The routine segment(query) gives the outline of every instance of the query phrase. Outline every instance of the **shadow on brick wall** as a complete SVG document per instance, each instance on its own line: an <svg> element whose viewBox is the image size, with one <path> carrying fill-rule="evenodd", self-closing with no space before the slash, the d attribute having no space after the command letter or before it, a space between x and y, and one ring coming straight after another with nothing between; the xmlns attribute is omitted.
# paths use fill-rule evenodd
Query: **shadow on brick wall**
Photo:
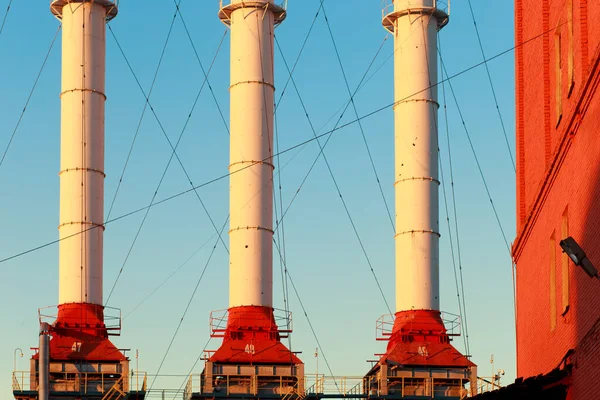
<svg viewBox="0 0 600 400"><path fill-rule="evenodd" d="M571 285L572 291L570 300L576 332L577 341L575 357L575 365L572 390L569 397L573 399L596 399L600 398L600 339L600 280L592 279L570 261L571 275L572 280ZM575 227L574 232L581 232L580 237L575 237L582 247L596 268L600 268L600 166L598 162L593 166L595 170L593 182L588 182L592 190L588 191L589 198L585 199L570 198L570 203L576 205L581 202L579 206L587 204L587 209L584 214L583 226Z"/></svg>

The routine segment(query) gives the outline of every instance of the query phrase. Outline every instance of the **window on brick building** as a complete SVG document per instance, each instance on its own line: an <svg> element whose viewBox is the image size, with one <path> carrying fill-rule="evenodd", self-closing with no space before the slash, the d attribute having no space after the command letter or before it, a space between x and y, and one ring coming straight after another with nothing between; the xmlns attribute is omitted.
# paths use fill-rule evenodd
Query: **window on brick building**
<svg viewBox="0 0 600 400"><path fill-rule="evenodd" d="M569 45L568 54L568 82L567 97L570 97L574 87L575 82L574 77L574 47L573 24L573 0L567 0L567 11L568 19L567 23L568 27L568 47Z"/></svg>
<svg viewBox="0 0 600 400"><path fill-rule="evenodd" d="M560 122L562 117L562 59L561 55L562 51L562 38L561 34L560 29L557 29L554 36L555 58L555 88L556 124L557 126Z"/></svg>
<svg viewBox="0 0 600 400"><path fill-rule="evenodd" d="M561 261L562 267L562 315L565 315L568 311L570 306L569 299L569 258L567 254L563 252ZM568 223L568 206L564 211L562 215L561 222L561 237L565 238L569 236Z"/></svg>
<svg viewBox="0 0 600 400"><path fill-rule="evenodd" d="M550 249L549 258L549 269L550 291L550 305L549 309L550 315L550 329L551 331L555 330L556 326L557 319L556 304L556 242L555 233L553 230L549 243L549 251Z"/></svg>

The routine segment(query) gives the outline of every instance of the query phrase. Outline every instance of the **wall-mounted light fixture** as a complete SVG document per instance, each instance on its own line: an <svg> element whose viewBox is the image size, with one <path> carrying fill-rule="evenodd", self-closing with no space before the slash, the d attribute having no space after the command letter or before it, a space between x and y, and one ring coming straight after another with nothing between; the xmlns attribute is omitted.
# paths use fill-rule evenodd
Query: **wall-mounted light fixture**
<svg viewBox="0 0 600 400"><path fill-rule="evenodd" d="M576 265L582 268L586 273L586 274L592 278L596 278L600 280L600 277L597 270L589 259L588 259L586 254L579 244L572 237L568 237L560 241L560 245L564 253L566 253L573 262Z"/></svg>

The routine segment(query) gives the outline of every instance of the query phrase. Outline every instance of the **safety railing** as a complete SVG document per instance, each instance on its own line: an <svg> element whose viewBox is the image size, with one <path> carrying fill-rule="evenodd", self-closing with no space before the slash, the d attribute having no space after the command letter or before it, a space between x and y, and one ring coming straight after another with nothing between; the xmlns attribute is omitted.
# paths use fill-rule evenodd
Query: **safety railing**
<svg viewBox="0 0 600 400"><path fill-rule="evenodd" d="M395 316L392 314L384 314L377 319L376 324L376 340L389 340L393 330L393 326L395 321Z"/></svg>
<svg viewBox="0 0 600 400"><path fill-rule="evenodd" d="M442 312L441 315L442 320L447 330L447 334L451 336L460 336L462 332L461 330L462 326L461 316L452 313L446 312Z"/></svg>
<svg viewBox="0 0 600 400"><path fill-rule="evenodd" d="M229 313L227 309L223 310L218 310L210 312L209 323L212 337L223 337L224 333L225 333L229 317ZM289 311L278 309L274 309L274 319L281 337L286 338L293 329L292 313ZM248 323L254 321L252 313L247 313Z"/></svg>
<svg viewBox="0 0 600 400"><path fill-rule="evenodd" d="M417 398L438 399L457 398L464 399L469 395L469 391L468 387L469 383L467 379L459 379L437 378L430 377L426 378L408 377L402 377L388 378L384 380L375 376L371 376L365 383L365 397L370 397L391 396L403 398Z"/></svg>
<svg viewBox="0 0 600 400"><path fill-rule="evenodd" d="M21 392L22 391L27 391L31 390L30 379L30 371L13 371L12 376L12 385L13 391ZM34 386L34 391L36 388Z"/></svg>
<svg viewBox="0 0 600 400"><path fill-rule="evenodd" d="M104 393L112 388L113 385L122 378L123 385L130 391L145 392L147 387L147 372L136 372L132 371L131 375L127 374L123 375L112 373L93 372L87 373L50 373L49 385L50 391L59 391L83 393ZM14 392L21 392L34 391L38 390L38 379L36 374L32 374L31 371L13 371L12 378L12 387Z"/></svg>
<svg viewBox="0 0 600 400"><path fill-rule="evenodd" d="M120 2L120 0L107 0L106 3L112 3L116 6L118 7ZM50 2L51 4L55 2L57 0L50 0Z"/></svg>
<svg viewBox="0 0 600 400"><path fill-rule="evenodd" d="M431 7L439 10L450 16L450 0L430 0ZM382 0L382 19L394 11L394 0ZM418 1L412 0L395 0L410 7L412 3L417 3L420 5L424 4L422 0Z"/></svg>
<svg viewBox="0 0 600 400"><path fill-rule="evenodd" d="M117 11L119 6L119 0L105 0L101 3L107 7L106 21L110 21L117 15ZM71 2L71 0L50 0L50 8L53 14L57 16L62 16L62 8L67 4Z"/></svg>
<svg viewBox="0 0 600 400"><path fill-rule="evenodd" d="M138 391L147 392L147 372L131 371L130 380L130 391Z"/></svg>
<svg viewBox="0 0 600 400"><path fill-rule="evenodd" d="M213 389L209 396L204 391L205 383L201 374L192 374L189 378L183 390L183 398L187 400L200 397L219 397L260 396L261 391L267 390L270 396L276 393L280 395L282 400L302 400L309 398L333 397L351 399L364 399L372 397L388 396L396 398L418 398L438 399L457 398L464 399L469 395L470 391L468 379L397 377L391 379L386 377L385 382L376 376L367 377L337 376L333 377L321 374L305 374L303 387L297 387L298 383L282 377L257 375L253 376L225 375L213 376Z"/></svg>
<svg viewBox="0 0 600 400"><path fill-rule="evenodd" d="M305 391L308 393L324 393L325 378L325 374L306 374L304 378L305 380Z"/></svg>
<svg viewBox="0 0 600 400"><path fill-rule="evenodd" d="M18 391L16 392L24 391L24 384L23 386L24 380L24 376L21 376L21 379L18 378L18 374L23 374L23 371L13 371L12 378L12 387L13 391Z"/></svg>
<svg viewBox="0 0 600 400"><path fill-rule="evenodd" d="M489 378L485 377L478 377L477 380L477 393L482 393L500 389L502 387L500 384L499 380L496 379L496 377Z"/></svg>
<svg viewBox="0 0 600 400"><path fill-rule="evenodd" d="M188 380L184 389L183 398L185 399L189 399L192 397L192 393L194 393L194 375L190 375L189 379ZM197 378L199 382L197 386L198 389L197 392L200 392L202 387L201 380L201 376L197 374Z"/></svg>
<svg viewBox="0 0 600 400"><path fill-rule="evenodd" d="M350 397L364 393L366 378L362 377L342 376L328 376L324 374L305 374L305 390L307 394L340 394L346 397Z"/></svg>
<svg viewBox="0 0 600 400"><path fill-rule="evenodd" d="M232 2L232 0L219 0L219 9L223 9L223 7L225 7L231 4ZM277 5L285 10L287 10L288 0L283 0L282 2ZM252 0L247 0L248 3L252 2ZM269 0L263 0L265 2Z"/></svg>
<svg viewBox="0 0 600 400"><path fill-rule="evenodd" d="M295 399L302 400L306 397L306 395L304 391L304 388L298 387L300 386L300 382L296 382L296 384L289 388L289 390L285 394L282 399L283 400L291 400Z"/></svg>
<svg viewBox="0 0 600 400"><path fill-rule="evenodd" d="M111 307L104 307L104 322L105 328L109 335L114 336L119 336L121 331L122 318L120 309ZM38 309L38 316L40 324L43 323L47 323L51 325L55 322L58 314L58 306L49 306Z"/></svg>
<svg viewBox="0 0 600 400"><path fill-rule="evenodd" d="M292 391L299 394L304 394L304 387L298 388L298 382L295 376L252 375L236 375L217 374L212 377L212 390L223 395L228 396L233 393L240 394L240 388L245 388L244 394L251 395L257 395L259 391L264 388L268 388L269 392L278 393L284 395ZM204 393L205 387L205 377L201 374L192 374L189 377L184 390L184 399L190 399L194 393Z"/></svg>
<svg viewBox="0 0 600 400"><path fill-rule="evenodd" d="M275 26L279 24L286 18L287 4L287 0L284 0L280 3L270 0L241 0L237 1L229 0L219 0L219 17L223 23L229 26L231 25L231 19L233 11L245 7L250 7L255 9L264 7L265 13L268 8L273 11L274 21Z"/></svg>
<svg viewBox="0 0 600 400"><path fill-rule="evenodd" d="M385 314L378 318L376 322L376 340L389 340L392 333L395 320L395 315L391 314ZM441 312L441 318L444 325L449 336L461 336L461 316L447 312Z"/></svg>

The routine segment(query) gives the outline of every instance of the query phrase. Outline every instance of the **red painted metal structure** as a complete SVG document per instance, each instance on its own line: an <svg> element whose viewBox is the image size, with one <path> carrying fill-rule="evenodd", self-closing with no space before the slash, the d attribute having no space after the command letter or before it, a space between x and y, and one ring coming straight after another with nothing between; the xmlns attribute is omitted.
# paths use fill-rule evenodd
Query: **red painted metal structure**
<svg viewBox="0 0 600 400"><path fill-rule="evenodd" d="M228 398L302 398L304 394L304 366L301 360L280 341L291 333L291 317L288 313L282 318L275 314L275 308L264 306L234 306L223 312L214 311L211 315L211 323L212 337L223 339L218 350L206 352L211 355L205 359L205 364L198 387L191 376L185 395L186 399L212 399L224 395Z"/></svg>
<svg viewBox="0 0 600 400"><path fill-rule="evenodd" d="M441 312L432 310L410 310L396 313L394 325L389 340L386 352L381 358L378 364L389 363L397 365L410 366L460 367L469 368L475 365L451 345L451 336L448 332L441 318Z"/></svg>
<svg viewBox="0 0 600 400"><path fill-rule="evenodd" d="M391 331L386 331L385 322L378 323L378 328L381 332L377 340L389 340L386 351L365 377L369 398L412 398L416 396L452 398L462 398L470 392L474 395L477 381L475 365L451 345L452 338L460 334L454 331L459 325L459 320L447 321L451 326L448 330L440 312L433 310L408 310L396 313ZM465 389L466 384L470 384L470 390Z"/></svg>
<svg viewBox="0 0 600 400"><path fill-rule="evenodd" d="M104 307L92 304L82 304L63 304L58 306L58 315L54 323L50 327L51 338L50 343L50 357L53 362L66 361L79 361L84 360L88 362L99 361L120 363L128 359L109 339L110 334L119 335L120 326L107 326L104 321Z"/></svg>
<svg viewBox="0 0 600 400"><path fill-rule="evenodd" d="M286 337L290 330L280 330L275 320L273 308L258 306L240 306L228 309L227 325L225 329L214 329L212 337L223 337L223 342L220 348L210 357L209 361L216 363L267 364L302 364L297 356L284 346L281 342L281 337Z"/></svg>

